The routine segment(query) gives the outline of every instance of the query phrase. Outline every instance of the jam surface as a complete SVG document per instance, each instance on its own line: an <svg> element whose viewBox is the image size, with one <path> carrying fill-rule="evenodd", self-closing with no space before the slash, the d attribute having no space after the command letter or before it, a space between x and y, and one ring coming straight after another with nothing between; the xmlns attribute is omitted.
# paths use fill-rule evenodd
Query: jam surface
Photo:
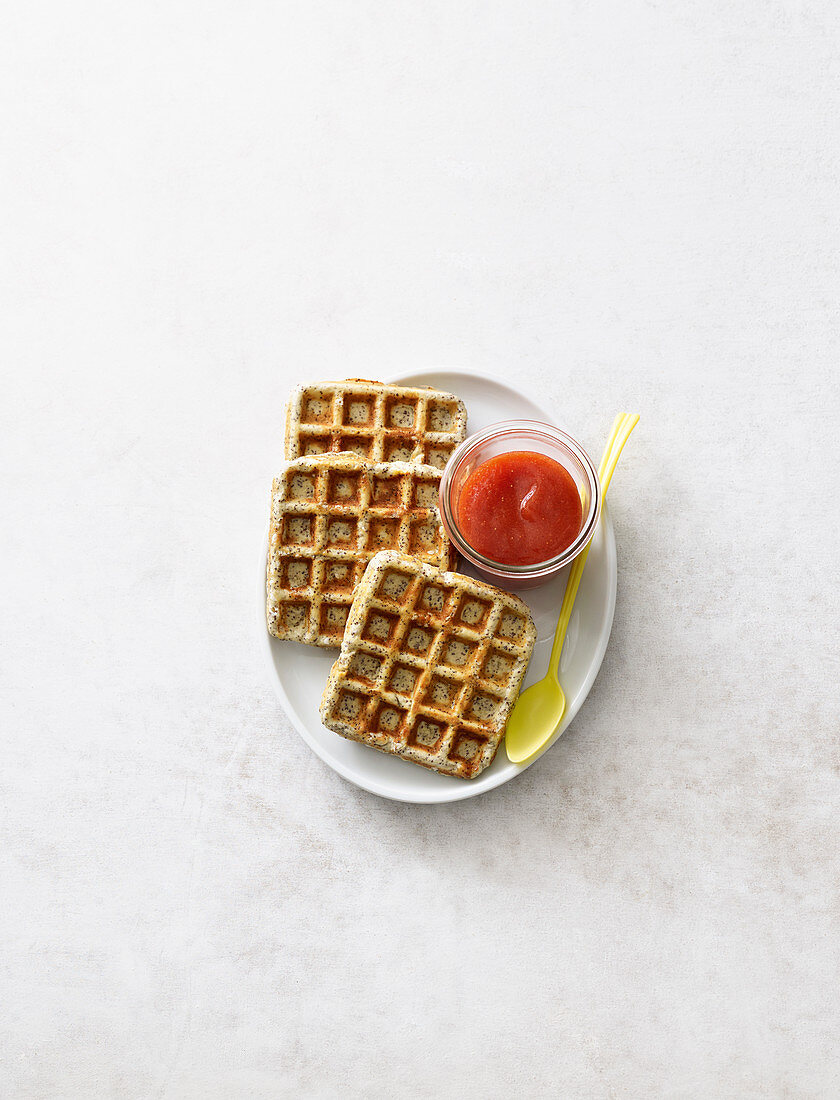
<svg viewBox="0 0 840 1100"><path fill-rule="evenodd" d="M568 547L580 532L582 520L582 503L575 481L564 466L548 456L536 452L514 451L494 457L479 465L465 480L457 505L457 519L465 540L476 550L496 563L511 565L533 565L555 557Z"/></svg>

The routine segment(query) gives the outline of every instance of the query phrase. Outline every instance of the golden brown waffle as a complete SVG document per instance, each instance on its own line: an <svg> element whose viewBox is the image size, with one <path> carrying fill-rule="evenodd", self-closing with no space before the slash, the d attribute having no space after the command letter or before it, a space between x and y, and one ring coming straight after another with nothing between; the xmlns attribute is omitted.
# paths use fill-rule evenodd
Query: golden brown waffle
<svg viewBox="0 0 840 1100"><path fill-rule="evenodd" d="M452 394L427 388L409 388L362 380L346 380L301 386L293 392L287 404L285 438L285 458L289 459L321 453L348 451L374 462L399 461L430 465L442 470L455 448L466 436L466 410L462 401Z"/></svg>
<svg viewBox="0 0 840 1100"><path fill-rule="evenodd" d="M321 717L326 727L344 736L449 775L472 779L493 761L535 643L536 631L528 608L519 598L464 575L440 570L400 553L384 552L373 557L355 594L339 656L333 666L321 702Z"/></svg>
<svg viewBox="0 0 840 1100"><path fill-rule="evenodd" d="M441 523L438 509L439 469L404 463L371 464L351 454L327 454L303 458L287 463L282 475L273 481L267 572L267 626L273 636L332 648L340 645L354 591L370 559L382 549L398 550L446 568L455 558Z"/></svg>

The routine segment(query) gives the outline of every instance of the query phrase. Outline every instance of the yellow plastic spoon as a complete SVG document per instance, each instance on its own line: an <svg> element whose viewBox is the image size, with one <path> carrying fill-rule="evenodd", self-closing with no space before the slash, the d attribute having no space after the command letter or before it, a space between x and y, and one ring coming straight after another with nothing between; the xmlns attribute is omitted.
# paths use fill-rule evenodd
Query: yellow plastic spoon
<svg viewBox="0 0 840 1100"><path fill-rule="evenodd" d="M566 707L566 699L557 676L557 669L572 611L591 544L591 542L573 562L569 575L551 652L548 671L545 677L522 693L514 706L507 724L505 742L508 759L514 763L525 762L541 749L554 732L562 718ZM598 472L603 503L617 463L623 448L639 419L639 415L619 414L614 423Z"/></svg>

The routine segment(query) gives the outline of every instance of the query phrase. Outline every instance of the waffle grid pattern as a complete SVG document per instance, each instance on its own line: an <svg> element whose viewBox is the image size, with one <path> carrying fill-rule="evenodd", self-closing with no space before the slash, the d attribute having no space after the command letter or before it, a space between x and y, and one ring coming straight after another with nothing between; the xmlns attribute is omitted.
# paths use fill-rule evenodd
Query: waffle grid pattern
<svg viewBox="0 0 840 1100"><path fill-rule="evenodd" d="M299 388L292 393L287 406L285 447L287 459L329 452L351 452L372 462L393 461L417 463L443 469L453 451L466 436L466 408L455 395L440 391L390 386L380 383L349 380L345 382L327 382Z"/></svg>
<svg viewBox="0 0 840 1100"><path fill-rule="evenodd" d="M386 552L375 557L368 567L354 601L339 658L333 666L320 711L325 725L346 737L402 757L442 773L472 779L493 761L533 649L536 633L528 608L516 597L462 575L435 569L403 556Z"/></svg>
<svg viewBox="0 0 840 1100"><path fill-rule="evenodd" d="M432 467L393 463L371 465L349 454L323 455L288 462L283 473L273 481L267 574L267 624L272 636L328 647L340 647L354 593L371 558L384 549L398 550L444 568L451 563L451 546L441 524L437 506L440 471Z"/></svg>

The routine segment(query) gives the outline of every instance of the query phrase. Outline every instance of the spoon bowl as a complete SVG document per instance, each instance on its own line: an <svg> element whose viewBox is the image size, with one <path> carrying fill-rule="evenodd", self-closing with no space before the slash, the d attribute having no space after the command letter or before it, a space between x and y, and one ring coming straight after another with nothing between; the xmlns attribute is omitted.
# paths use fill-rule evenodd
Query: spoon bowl
<svg viewBox="0 0 840 1100"><path fill-rule="evenodd" d="M516 706L520 716L527 718L527 723L533 731L548 730L552 733L561 720L566 708L565 695L556 676L552 673L520 694ZM514 728L514 741L521 737ZM511 730L509 721L507 736L510 736Z"/></svg>

